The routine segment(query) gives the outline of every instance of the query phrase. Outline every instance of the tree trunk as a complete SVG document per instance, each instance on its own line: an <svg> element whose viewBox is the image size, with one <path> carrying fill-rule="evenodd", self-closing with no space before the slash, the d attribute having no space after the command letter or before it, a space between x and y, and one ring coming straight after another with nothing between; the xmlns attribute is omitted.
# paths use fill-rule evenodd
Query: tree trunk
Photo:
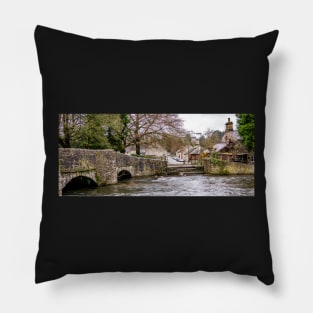
<svg viewBox="0 0 313 313"><path fill-rule="evenodd" d="M139 155L140 155L140 143L138 140L136 143L136 154Z"/></svg>
<svg viewBox="0 0 313 313"><path fill-rule="evenodd" d="M139 128L139 114L136 114L135 129L134 133L135 135L135 140L136 154L139 155L140 155L140 145Z"/></svg>
<svg viewBox="0 0 313 313"><path fill-rule="evenodd" d="M70 132L69 119L69 115L67 114L63 114L63 134L64 136L63 140L64 146L66 148L70 148Z"/></svg>

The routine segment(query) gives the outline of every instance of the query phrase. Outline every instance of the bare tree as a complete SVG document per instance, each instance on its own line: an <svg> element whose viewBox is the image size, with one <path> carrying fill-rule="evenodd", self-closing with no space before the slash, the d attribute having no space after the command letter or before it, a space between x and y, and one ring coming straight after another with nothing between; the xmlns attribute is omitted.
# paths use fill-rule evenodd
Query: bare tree
<svg viewBox="0 0 313 313"><path fill-rule="evenodd" d="M84 114L59 114L59 142L60 146L66 148L70 148L72 145L73 140L75 139L77 135L83 124L83 120Z"/></svg>
<svg viewBox="0 0 313 313"><path fill-rule="evenodd" d="M214 145L220 142L221 142L224 132L217 130L215 130L208 128L206 132L205 131L205 136L202 137L200 142L201 146L207 148L212 149Z"/></svg>
<svg viewBox="0 0 313 313"><path fill-rule="evenodd" d="M163 134L181 135L184 131L182 127L184 122L178 116L178 114L129 114L129 144L134 144L136 148L136 154L140 155L140 145L144 143L150 143L161 140Z"/></svg>

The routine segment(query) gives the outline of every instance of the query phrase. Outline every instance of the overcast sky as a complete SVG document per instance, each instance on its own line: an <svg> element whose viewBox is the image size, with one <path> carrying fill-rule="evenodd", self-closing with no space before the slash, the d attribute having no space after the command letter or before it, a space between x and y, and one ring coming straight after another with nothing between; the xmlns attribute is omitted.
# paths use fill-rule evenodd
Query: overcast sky
<svg viewBox="0 0 313 313"><path fill-rule="evenodd" d="M179 115L184 121L184 126L186 130L190 130L196 132L204 133L208 128L215 130L219 130L224 131L225 129L225 124L229 116L231 120L234 124L234 129L236 129L236 115L234 114L179 114Z"/></svg>

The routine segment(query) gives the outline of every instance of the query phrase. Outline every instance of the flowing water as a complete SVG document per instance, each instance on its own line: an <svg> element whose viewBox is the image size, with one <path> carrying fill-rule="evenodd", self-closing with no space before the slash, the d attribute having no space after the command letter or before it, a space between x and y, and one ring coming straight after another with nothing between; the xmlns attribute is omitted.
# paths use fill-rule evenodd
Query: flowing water
<svg viewBox="0 0 313 313"><path fill-rule="evenodd" d="M254 175L229 175L221 176L199 175L195 175L193 176L170 176L150 177L130 178L132 179L122 181L115 185L111 185L92 188L86 188L66 191L63 195L70 196L254 196Z"/></svg>

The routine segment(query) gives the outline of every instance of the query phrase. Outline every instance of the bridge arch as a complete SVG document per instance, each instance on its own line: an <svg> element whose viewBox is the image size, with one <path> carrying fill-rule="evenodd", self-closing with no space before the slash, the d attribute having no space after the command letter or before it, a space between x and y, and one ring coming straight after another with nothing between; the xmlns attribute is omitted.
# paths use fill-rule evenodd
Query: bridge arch
<svg viewBox="0 0 313 313"><path fill-rule="evenodd" d="M96 181L95 172L89 171L91 172L79 172L73 173L75 172L63 173L59 178L59 193L61 196L63 192L67 190L73 189L93 187L97 187L98 185Z"/></svg>
<svg viewBox="0 0 313 313"><path fill-rule="evenodd" d="M82 175L74 177L67 182L62 189L62 192L69 190L84 188L93 187L97 187L98 185L92 178L85 176Z"/></svg>
<svg viewBox="0 0 313 313"><path fill-rule="evenodd" d="M132 177L132 175L130 171L123 169L119 171L118 170L117 176L117 180L120 181L127 179L133 178Z"/></svg>

